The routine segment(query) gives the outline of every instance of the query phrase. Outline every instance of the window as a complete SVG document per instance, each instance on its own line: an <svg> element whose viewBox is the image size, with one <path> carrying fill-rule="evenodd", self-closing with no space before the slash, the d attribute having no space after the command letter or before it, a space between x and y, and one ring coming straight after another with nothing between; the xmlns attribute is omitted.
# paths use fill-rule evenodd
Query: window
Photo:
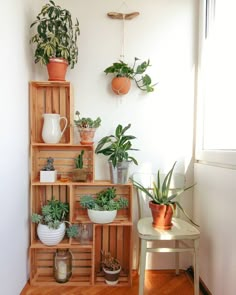
<svg viewBox="0 0 236 295"><path fill-rule="evenodd" d="M197 132L196 159L223 165L236 165L236 68L236 19L234 15L236 8L236 0L206 0L202 2L200 21L201 25L200 32L199 67L198 92L197 123Z"/></svg>

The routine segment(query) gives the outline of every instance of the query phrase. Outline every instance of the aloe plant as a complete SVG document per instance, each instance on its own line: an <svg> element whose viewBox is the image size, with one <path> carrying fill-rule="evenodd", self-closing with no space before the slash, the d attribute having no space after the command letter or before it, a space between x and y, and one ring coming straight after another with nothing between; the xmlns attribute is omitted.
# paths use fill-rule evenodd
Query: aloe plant
<svg viewBox="0 0 236 295"><path fill-rule="evenodd" d="M172 207L173 213L175 210L175 205L179 208L191 223L197 226L198 226L188 215L182 206L175 198L183 193L183 192L188 190L194 186L195 184L192 185L187 187L181 188L176 188L174 189L170 187L174 169L177 162L175 162L170 170L165 177L162 183L161 184L160 174L160 170L158 170L157 174L157 178L156 183L154 180L153 183L153 188L147 188L145 187L140 183L131 178L131 180L136 188L143 192L144 193L149 197L153 203L161 205L168 205ZM174 191L173 193L171 192Z"/></svg>

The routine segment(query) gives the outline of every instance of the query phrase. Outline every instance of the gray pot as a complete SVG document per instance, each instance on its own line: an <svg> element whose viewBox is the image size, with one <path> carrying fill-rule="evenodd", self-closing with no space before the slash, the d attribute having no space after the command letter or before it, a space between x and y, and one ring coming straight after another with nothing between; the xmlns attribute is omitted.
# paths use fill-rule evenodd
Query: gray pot
<svg viewBox="0 0 236 295"><path fill-rule="evenodd" d="M128 182L129 174L129 166L130 162L128 161L118 162L116 166L117 167L113 167L112 163L113 162L109 161L109 166L111 182L115 184L125 184Z"/></svg>

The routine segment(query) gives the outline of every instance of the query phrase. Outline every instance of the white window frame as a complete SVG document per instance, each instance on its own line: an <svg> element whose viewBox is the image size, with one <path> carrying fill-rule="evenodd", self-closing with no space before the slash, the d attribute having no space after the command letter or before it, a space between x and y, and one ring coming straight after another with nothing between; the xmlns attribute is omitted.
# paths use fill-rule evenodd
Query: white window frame
<svg viewBox="0 0 236 295"><path fill-rule="evenodd" d="M232 169L236 169L236 150L207 150L203 148L204 146L204 99L205 101L204 92L204 63L205 55L207 44L207 36L209 33L214 16L214 9L216 0L200 0L199 23L199 47L197 77L197 94L196 111L195 150L195 161L216 166L227 167ZM232 134L232 136L236 136L236 134Z"/></svg>

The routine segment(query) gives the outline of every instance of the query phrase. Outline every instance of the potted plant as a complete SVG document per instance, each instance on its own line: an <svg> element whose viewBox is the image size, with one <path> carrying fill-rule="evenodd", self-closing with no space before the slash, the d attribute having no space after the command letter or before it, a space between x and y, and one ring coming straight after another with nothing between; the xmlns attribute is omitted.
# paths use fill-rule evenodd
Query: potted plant
<svg viewBox="0 0 236 295"><path fill-rule="evenodd" d="M87 180L88 169L86 168L84 168L83 160L84 150L82 150L80 154L74 159L75 161L75 166L76 168L72 170L72 180L76 182L86 182Z"/></svg>
<svg viewBox="0 0 236 295"><path fill-rule="evenodd" d="M47 66L49 76L49 80L59 80L57 81L65 80L65 76L68 65L73 69L78 60L78 52L77 39L80 33L78 18L74 25L73 23L71 13L67 10L55 4L54 1L50 0L47 4L44 5L34 21L29 28L36 26L37 30L36 34L30 39L30 42L36 44L36 47L34 55L35 59L35 64L39 62Z"/></svg>
<svg viewBox="0 0 236 295"><path fill-rule="evenodd" d="M108 67L103 71L107 74L112 74L115 76L112 80L112 89L114 93L118 95L122 95L127 94L130 88L131 84L131 80L135 81L137 87L141 90L147 92L153 92L155 84L153 85L152 86L152 81L150 76L147 74L143 75L147 69L147 68L151 66L150 64L150 60L145 61L138 65L136 65L136 64L139 59L135 56L134 62L132 66L129 66L128 64L121 60L112 64L112 65Z"/></svg>
<svg viewBox="0 0 236 295"><path fill-rule="evenodd" d="M74 120L74 122L78 129L80 136L80 143L85 145L89 145L93 144L93 141L95 134L97 128L100 127L101 123L101 119L102 118L98 117L94 120L89 117L80 117L80 112L76 110L75 114L78 118Z"/></svg>
<svg viewBox="0 0 236 295"><path fill-rule="evenodd" d="M153 218L153 224L152 222L153 227L162 229L167 230L171 229L172 225L171 221L174 212L177 206L184 214L192 224L198 226L187 214L184 209L181 205L175 198L181 194L185 191L193 187L195 184L185 188L170 188L171 181L173 173L174 168L176 164L176 161L170 170L166 175L162 183L160 179L160 170L158 170L157 177L157 181L153 183L153 188L146 188L140 183L131 178L131 180L136 188L140 190L147 195L150 199L149 206L151 210Z"/></svg>
<svg viewBox="0 0 236 295"><path fill-rule="evenodd" d="M128 172L129 164L132 162L137 165L138 164L137 160L133 157L129 155L129 151L137 151L137 149L132 148L131 140L135 139L136 137L132 135L126 135L127 130L131 127L131 123L124 127L120 124L115 128L115 133L104 137L99 141L95 151L96 154L102 154L108 156L108 160L110 172L111 180L114 183L123 183L121 184L127 183L128 179Z"/></svg>
<svg viewBox="0 0 236 295"><path fill-rule="evenodd" d="M68 227L67 230L65 223L70 223L65 220L69 212L69 204L65 202L61 202L60 200L55 200L53 196L52 199L47 201L47 204L41 207L42 214L32 213L31 219L33 223L38 223L37 230L37 234L41 242L47 246L51 246L56 245L61 242L64 237L66 230L69 237L74 237L78 235L77 227L73 225Z"/></svg>
<svg viewBox="0 0 236 295"><path fill-rule="evenodd" d="M47 159L47 163L42 169L40 172L40 182L55 182L57 179L57 170L55 170L53 163L54 163L54 159L52 157L48 157Z"/></svg>
<svg viewBox="0 0 236 295"><path fill-rule="evenodd" d="M117 195L116 194L116 189L113 187L104 190L100 192L94 197L90 195L85 195L80 198L80 204L83 208L87 208L88 210L88 215L91 221L95 223L101 223L99 224L109 223L113 221L116 217L117 213L117 210L125 208L129 207L128 206L128 200L125 198L121 197L118 199L116 199Z"/></svg>
<svg viewBox="0 0 236 295"><path fill-rule="evenodd" d="M105 281L108 285L114 285L118 283L119 275L120 275L121 267L119 260L111 255L111 253L106 251L101 251L102 256L101 265L103 269L104 273Z"/></svg>

